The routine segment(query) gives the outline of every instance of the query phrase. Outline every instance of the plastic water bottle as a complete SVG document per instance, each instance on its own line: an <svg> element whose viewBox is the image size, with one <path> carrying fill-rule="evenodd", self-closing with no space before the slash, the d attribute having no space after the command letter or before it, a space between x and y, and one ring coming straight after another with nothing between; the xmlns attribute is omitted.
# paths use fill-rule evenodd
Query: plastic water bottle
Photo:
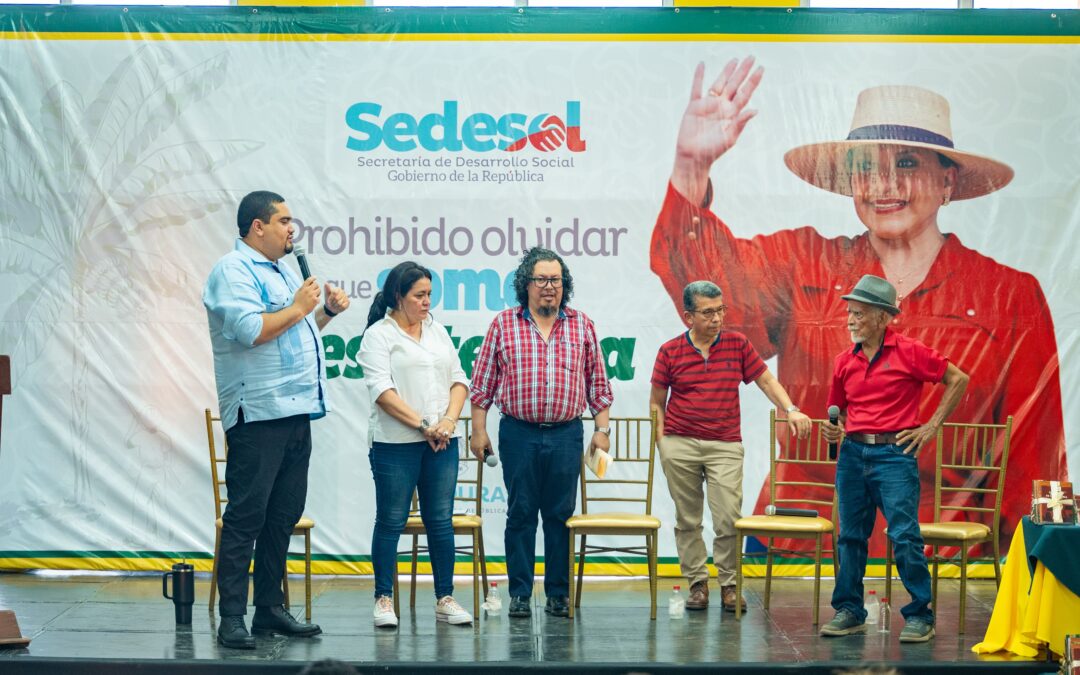
<svg viewBox="0 0 1080 675"><path fill-rule="evenodd" d="M890 609L888 598L883 597L880 602L880 607L878 625L879 625L878 632L881 633L891 633L891 607Z"/></svg>
<svg viewBox="0 0 1080 675"><path fill-rule="evenodd" d="M496 616L500 615L502 606L501 598L498 589L497 582L491 582L489 590L485 599L481 606L486 612L487 616Z"/></svg>
<svg viewBox="0 0 1080 675"><path fill-rule="evenodd" d="M681 588L679 585L674 585L673 592L669 600L669 617L673 619L682 619L685 614L685 600L680 592Z"/></svg>
<svg viewBox="0 0 1080 675"><path fill-rule="evenodd" d="M878 600L875 590L869 590L864 604L864 608L866 612L866 623L870 625L875 625L879 622L881 604Z"/></svg>

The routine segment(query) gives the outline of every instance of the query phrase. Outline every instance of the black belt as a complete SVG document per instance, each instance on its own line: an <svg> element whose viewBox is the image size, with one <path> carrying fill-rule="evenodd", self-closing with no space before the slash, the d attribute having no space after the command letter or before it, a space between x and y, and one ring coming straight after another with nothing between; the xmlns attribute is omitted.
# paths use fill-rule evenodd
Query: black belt
<svg viewBox="0 0 1080 675"><path fill-rule="evenodd" d="M559 422L531 422L512 417L504 414L504 418L508 419L516 423L523 425L536 427L542 429L550 429L562 427L562 426L576 422L580 422L581 418L577 417L567 420Z"/></svg>
<svg viewBox="0 0 1080 675"><path fill-rule="evenodd" d="M847 433L846 437L858 443L870 445L882 445L895 444L898 442L897 437L900 432L880 432L876 433Z"/></svg>

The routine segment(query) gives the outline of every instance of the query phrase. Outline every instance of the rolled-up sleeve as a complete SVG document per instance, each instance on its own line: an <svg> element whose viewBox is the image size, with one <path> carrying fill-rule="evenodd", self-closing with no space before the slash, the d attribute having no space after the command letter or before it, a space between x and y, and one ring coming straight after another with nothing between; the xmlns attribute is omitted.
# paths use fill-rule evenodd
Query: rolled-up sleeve
<svg viewBox="0 0 1080 675"><path fill-rule="evenodd" d="M262 300L257 280L251 270L238 262L225 257L213 270L208 279L203 298L204 305L209 313L221 322L221 334L227 340L238 342L249 347L254 345L263 328L262 315L267 309Z"/></svg>
<svg viewBox="0 0 1080 675"><path fill-rule="evenodd" d="M364 374L364 380L367 384L373 404L385 391L396 388L390 370L390 362L389 343L380 330L369 330L364 334L361 344L358 360Z"/></svg>
<svg viewBox="0 0 1080 675"><path fill-rule="evenodd" d="M585 370L587 403L593 415L610 407L614 400L613 392L606 374L606 370L594 325L590 319L587 323L586 335Z"/></svg>
<svg viewBox="0 0 1080 675"><path fill-rule="evenodd" d="M472 383L470 399L472 403L486 410L492 406L499 380L498 353L500 334L498 323L498 316L489 328L479 352L474 362Z"/></svg>

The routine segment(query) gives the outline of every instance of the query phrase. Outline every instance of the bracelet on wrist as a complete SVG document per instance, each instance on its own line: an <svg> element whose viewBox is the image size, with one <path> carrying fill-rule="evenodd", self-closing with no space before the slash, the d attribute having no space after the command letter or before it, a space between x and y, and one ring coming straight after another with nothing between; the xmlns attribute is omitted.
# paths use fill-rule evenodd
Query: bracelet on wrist
<svg viewBox="0 0 1080 675"><path fill-rule="evenodd" d="M335 312L329 309L328 305L324 303L324 312L328 317L332 318L338 315L338 312Z"/></svg>

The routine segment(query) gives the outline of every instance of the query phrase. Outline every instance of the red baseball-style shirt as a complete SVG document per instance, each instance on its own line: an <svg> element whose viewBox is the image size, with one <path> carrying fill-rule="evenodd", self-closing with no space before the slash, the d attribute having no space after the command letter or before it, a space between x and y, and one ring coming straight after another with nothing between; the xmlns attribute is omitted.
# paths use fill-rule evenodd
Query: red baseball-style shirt
<svg viewBox="0 0 1080 675"><path fill-rule="evenodd" d="M868 360L860 344L839 354L835 359L833 379L829 390L828 404L837 406L846 413L845 430L849 433L860 432L865 433L894 432L919 426L919 407L925 382L942 382L949 361L936 351L919 342L886 329L882 345L872 360Z"/></svg>
<svg viewBox="0 0 1080 675"><path fill-rule="evenodd" d="M540 423L564 422L580 416L587 404L593 415L611 406L614 398L606 373L593 322L583 313L567 307L561 312L546 342L531 318L527 308L517 307L502 311L494 318L474 363L471 397L473 403L487 410L494 402L504 414L527 422Z"/></svg>
<svg viewBox="0 0 1080 675"><path fill-rule="evenodd" d="M710 347L707 355L701 353L693 344L688 331L660 346L650 383L654 386L671 390L664 421L664 432L698 439L737 442L741 442L741 416L738 391L740 382L751 383L765 372L766 366L744 334L732 331L722 331Z"/></svg>

